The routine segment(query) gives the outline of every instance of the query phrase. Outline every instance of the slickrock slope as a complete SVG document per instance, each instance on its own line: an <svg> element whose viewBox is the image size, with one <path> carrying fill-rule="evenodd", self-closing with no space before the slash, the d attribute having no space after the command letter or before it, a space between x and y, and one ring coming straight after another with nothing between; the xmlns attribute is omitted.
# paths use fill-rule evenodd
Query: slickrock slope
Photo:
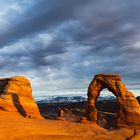
<svg viewBox="0 0 140 140"><path fill-rule="evenodd" d="M17 112L21 115L25 117L32 118L41 118L41 116L39 112L38 108L32 96L32 91L30 81L24 77L20 76L14 76L16 77L6 78L0 79L0 110L2 111Z"/></svg>
<svg viewBox="0 0 140 140"><path fill-rule="evenodd" d="M125 85L122 81L120 76L119 75L105 74L97 74L99 75L95 75L94 79L91 82L88 89L88 105L87 109L86 114L87 119L96 122L98 118L97 117L97 111L95 105L94 105L97 99L100 94L101 90L102 90L105 88L106 88L110 91L116 96L119 103L120 108L118 122L119 125L125 125L136 126L140 126L140 106L138 102L131 92L127 90L126 86Z"/></svg>
<svg viewBox="0 0 140 140"><path fill-rule="evenodd" d="M135 136L134 134L134 130L126 128L123 128L115 130L109 131L105 129L100 127L97 125L93 123L78 123L73 121L67 120L63 121L59 120L55 120L35 119L31 119L25 118L18 114L19 113L5 112L7 111L1 112L0 110L0 140L126 140L135 137L135 140L139 140L140 133L137 129L135 132Z"/></svg>

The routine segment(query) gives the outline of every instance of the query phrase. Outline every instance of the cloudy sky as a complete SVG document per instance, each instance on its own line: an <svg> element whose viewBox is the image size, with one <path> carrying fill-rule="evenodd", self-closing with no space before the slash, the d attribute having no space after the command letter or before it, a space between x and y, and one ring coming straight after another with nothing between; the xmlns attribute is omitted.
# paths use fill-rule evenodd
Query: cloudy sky
<svg viewBox="0 0 140 140"><path fill-rule="evenodd" d="M123 76L123 80L129 89L138 90L139 92L140 84L140 0L62 0L0 0L0 69L1 67L0 73L1 77L8 77L16 75L23 75L29 78L32 83L33 91L34 96L35 95L67 93L71 92L76 93L80 93L86 90L89 83L95 74L102 73L118 73Z"/></svg>

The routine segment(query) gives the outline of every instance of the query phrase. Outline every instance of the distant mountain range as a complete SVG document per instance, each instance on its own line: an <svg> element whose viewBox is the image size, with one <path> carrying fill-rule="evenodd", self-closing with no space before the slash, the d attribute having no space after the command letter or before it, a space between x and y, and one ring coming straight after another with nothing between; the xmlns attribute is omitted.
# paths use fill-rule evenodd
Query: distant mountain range
<svg viewBox="0 0 140 140"><path fill-rule="evenodd" d="M54 97L47 97L47 98L43 100L37 101L37 103L56 103L69 102L80 102L88 100L87 99L81 96L69 96L71 97L63 96L56 96Z"/></svg>
<svg viewBox="0 0 140 140"><path fill-rule="evenodd" d="M71 102L80 102L87 101L87 98L86 98L82 96L52 96L50 97L44 97L46 98L42 100L38 100L37 102L38 104L47 103L56 103ZM98 101L105 100L113 100L116 98L113 96L106 96L104 97L98 97L97 101L98 99Z"/></svg>

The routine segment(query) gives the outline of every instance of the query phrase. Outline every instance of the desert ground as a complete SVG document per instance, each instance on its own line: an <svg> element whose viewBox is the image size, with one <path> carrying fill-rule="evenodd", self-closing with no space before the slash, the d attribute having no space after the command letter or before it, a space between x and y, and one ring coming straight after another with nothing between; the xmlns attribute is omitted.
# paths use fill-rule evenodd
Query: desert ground
<svg viewBox="0 0 140 140"><path fill-rule="evenodd" d="M43 118L37 119L32 119L26 118L21 115L17 112L18 113L14 112L1 111L0 114L0 139L5 140L85 140L83 139L89 140L93 139L98 140L127 140L139 140L140 138L140 130L138 129L119 128L113 129L106 129L97 125L97 124L89 122L84 123L80 123L78 122L79 116L72 113L65 113L65 119L64 121L60 120L55 120L55 118L51 117L47 119L42 117ZM41 106L39 107L42 107L42 112L44 108Z"/></svg>

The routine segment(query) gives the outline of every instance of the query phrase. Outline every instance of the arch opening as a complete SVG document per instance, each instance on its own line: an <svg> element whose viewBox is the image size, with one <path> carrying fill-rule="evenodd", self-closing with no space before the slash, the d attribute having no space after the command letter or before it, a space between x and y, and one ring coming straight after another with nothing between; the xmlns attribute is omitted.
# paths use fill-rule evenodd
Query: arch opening
<svg viewBox="0 0 140 140"><path fill-rule="evenodd" d="M117 101L117 97L110 91L106 88L105 88L99 92L101 93L99 94L95 103L95 107L96 107L98 113L97 116L97 124L100 125L100 126L108 129L115 128L117 127L117 122L119 110L119 103Z"/></svg>

